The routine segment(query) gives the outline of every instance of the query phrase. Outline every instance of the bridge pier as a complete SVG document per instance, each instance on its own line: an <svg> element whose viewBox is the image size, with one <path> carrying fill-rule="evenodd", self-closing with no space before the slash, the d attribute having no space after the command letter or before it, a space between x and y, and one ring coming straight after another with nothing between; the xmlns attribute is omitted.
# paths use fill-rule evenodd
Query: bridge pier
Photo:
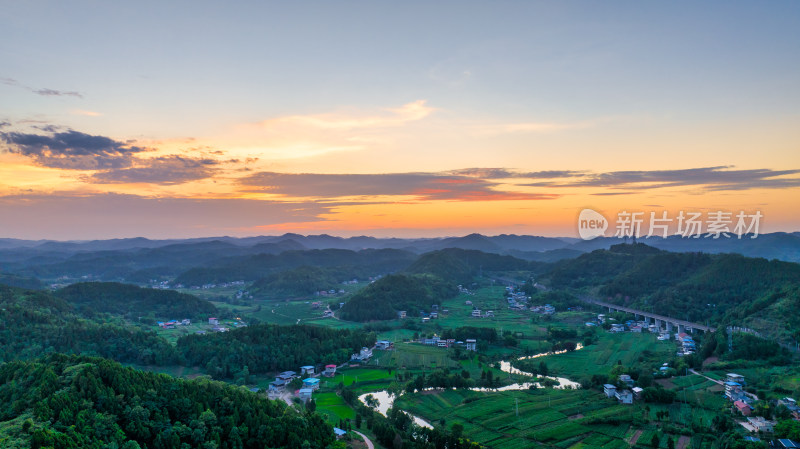
<svg viewBox="0 0 800 449"><path fill-rule="evenodd" d="M667 332L671 332L673 327L673 326L672 322L668 321L666 321L666 328Z"/></svg>

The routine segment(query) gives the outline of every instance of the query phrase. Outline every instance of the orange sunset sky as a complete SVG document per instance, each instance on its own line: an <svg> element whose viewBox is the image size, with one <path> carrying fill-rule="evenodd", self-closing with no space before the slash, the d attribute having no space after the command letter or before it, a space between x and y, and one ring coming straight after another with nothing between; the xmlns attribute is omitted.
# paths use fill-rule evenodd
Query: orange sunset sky
<svg viewBox="0 0 800 449"><path fill-rule="evenodd" d="M761 232L800 231L800 3L791 1L630 4L621 2L327 2L294 4L245 1L237 6L201 2L137 3L44 2L7 3L0 17L0 237L35 239L91 239L142 236L156 238L295 233L413 237L508 233L575 237L579 211L590 207L612 218L620 211L762 212Z"/></svg>

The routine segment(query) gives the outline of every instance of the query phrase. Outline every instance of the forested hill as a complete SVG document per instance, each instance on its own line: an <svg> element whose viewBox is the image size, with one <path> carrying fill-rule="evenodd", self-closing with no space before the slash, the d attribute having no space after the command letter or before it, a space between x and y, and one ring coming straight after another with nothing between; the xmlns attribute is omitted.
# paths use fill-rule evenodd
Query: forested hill
<svg viewBox="0 0 800 449"><path fill-rule="evenodd" d="M95 313L110 313L138 321L142 317L147 317L151 320L162 320L192 318L206 318L217 313L217 308L211 303L195 296L174 291L148 288L142 288L133 285L109 282L87 282L73 284L58 290L55 295L73 305L81 312L88 315Z"/></svg>
<svg viewBox="0 0 800 449"><path fill-rule="evenodd" d="M333 268L324 268L309 266L303 266L272 274L255 282L249 291L262 298L290 297L307 296L319 291L337 288L349 273Z"/></svg>
<svg viewBox="0 0 800 449"><path fill-rule="evenodd" d="M538 271L544 267L545 263L524 261L511 256L506 256L474 250L451 248L424 254L406 269L406 272L416 274L431 274L451 283L466 285L472 282L474 277L482 273L516 271L520 270L529 271Z"/></svg>
<svg viewBox="0 0 800 449"><path fill-rule="evenodd" d="M567 287L584 288L600 299L691 321L719 325L729 324L752 327L782 339L800 337L800 318L791 309L800 304L800 264L757 258L750 258L735 254L669 253L641 244L633 245L616 245L608 250L598 250L569 261L560 261L546 277L552 287Z"/></svg>
<svg viewBox="0 0 800 449"><path fill-rule="evenodd" d="M221 449L327 447L335 442L331 426L317 414L301 413L288 408L284 403L264 399L242 388L207 380L188 381L165 375L134 370L105 359L52 355L36 361L16 361L0 365L0 441L5 449L27 448L90 449L119 448L123 449L156 448L172 449L213 447Z"/></svg>
<svg viewBox="0 0 800 449"><path fill-rule="evenodd" d="M310 365L340 364L349 360L351 354L357 352L363 347L372 347L376 340L375 334L358 329L352 330L340 330L324 327L300 325L282 326L267 324L261 324L233 330L229 332L203 335L190 335L180 338L177 343L178 349L189 366L203 366L206 372L219 379L244 378L250 373L265 373L295 369L299 366Z"/></svg>
<svg viewBox="0 0 800 449"><path fill-rule="evenodd" d="M191 286L240 280L252 281L266 277L274 273L303 266L313 266L327 268L334 267L342 278L338 281L355 278L365 278L385 274L403 269L413 262L417 256L410 252L392 249L372 249L356 251L337 249L324 249L326 250L286 251L279 254L261 254L243 257L235 257L223 260L216 264L204 267L193 268L183 273L175 279L175 283Z"/></svg>
<svg viewBox="0 0 800 449"><path fill-rule="evenodd" d="M7 286L16 287L30 289L40 289L45 286L38 279L20 276L12 274L0 273L0 284L9 285Z"/></svg>
<svg viewBox="0 0 800 449"><path fill-rule="evenodd" d="M443 299L455 296L458 292L455 285L436 276L423 275L396 274L381 278L355 294L351 298L338 313L342 319L354 321L365 321L393 319L397 317L397 312L401 310L407 311L409 316L418 316L420 311L430 312L432 304L440 304Z"/></svg>
<svg viewBox="0 0 800 449"><path fill-rule="evenodd" d="M0 362L9 360L34 358L50 352L79 353L106 357L121 361L146 365L175 363L178 358L176 350L168 342L151 331L145 331L118 321L104 319L100 322L79 315L69 303L47 292L21 289L0 285Z"/></svg>

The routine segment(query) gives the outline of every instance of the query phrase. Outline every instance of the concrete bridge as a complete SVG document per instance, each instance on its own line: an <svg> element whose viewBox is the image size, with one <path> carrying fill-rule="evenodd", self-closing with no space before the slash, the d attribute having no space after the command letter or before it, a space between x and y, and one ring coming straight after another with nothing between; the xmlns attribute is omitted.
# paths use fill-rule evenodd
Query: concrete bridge
<svg viewBox="0 0 800 449"><path fill-rule="evenodd" d="M705 332L715 332L716 328L683 320L672 318L631 308L604 302L589 298L581 298L584 302L600 306L608 309L609 313L618 312L624 312L634 314L637 320L642 317L645 322L650 324L651 320L660 329L665 328L669 333L674 329L680 332L693 333L694 329Z"/></svg>

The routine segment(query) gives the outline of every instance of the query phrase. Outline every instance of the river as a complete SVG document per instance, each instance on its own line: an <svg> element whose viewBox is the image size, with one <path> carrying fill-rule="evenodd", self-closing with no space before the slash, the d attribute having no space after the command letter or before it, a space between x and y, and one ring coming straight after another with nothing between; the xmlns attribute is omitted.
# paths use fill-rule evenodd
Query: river
<svg viewBox="0 0 800 449"><path fill-rule="evenodd" d="M536 376L531 373L523 371L513 367L510 361L500 361L500 370L507 373L540 378L546 378L554 380L559 383L552 388L563 389L569 388L574 389L582 388L579 383L562 377L544 376ZM368 393L359 396L359 400L366 404L366 397L371 394L378 402L377 411L385 416L396 398L386 390ZM502 391L525 390L533 386L540 388L543 386L538 382L522 382L496 388L476 387L469 388L471 390L485 392ZM417 416L410 415L416 424L422 427L429 428L434 428L429 422ZM566 351L553 352L543 353L521 358L518 360L532 359L548 355L559 354L565 353ZM579 344L575 350L580 350L583 346Z"/></svg>

